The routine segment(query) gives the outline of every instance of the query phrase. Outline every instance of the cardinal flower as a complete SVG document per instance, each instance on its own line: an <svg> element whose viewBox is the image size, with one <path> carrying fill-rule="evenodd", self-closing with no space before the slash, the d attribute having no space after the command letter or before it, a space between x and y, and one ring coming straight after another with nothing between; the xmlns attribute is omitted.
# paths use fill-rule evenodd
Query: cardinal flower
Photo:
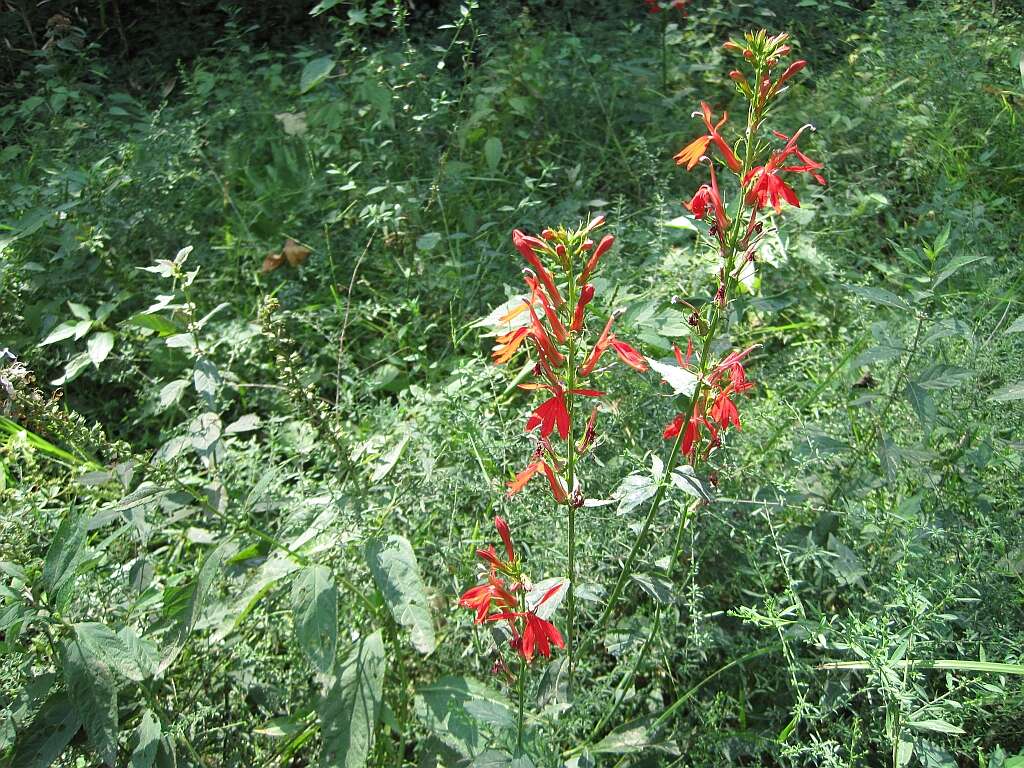
<svg viewBox="0 0 1024 768"><path fill-rule="evenodd" d="M564 440L568 438L569 416L565 399L565 390L555 384L520 384L522 389L547 389L553 393L552 397L546 400L537 407L526 423L526 431L531 431L539 426L541 437L546 439L556 427L559 435ZM574 389L568 391L572 394L590 397L600 397L605 393L590 389Z"/></svg>
<svg viewBox="0 0 1024 768"><path fill-rule="evenodd" d="M808 173L820 184L824 185L826 181L818 171L823 168L822 164L808 157L797 146L797 141L804 130L812 126L804 126L791 137L772 131L776 136L788 142L781 151L774 152L766 164L752 168L744 177L743 184L747 191L747 202L751 205L756 205L758 210L771 205L777 213L781 213L781 201L784 200L795 207L800 207L800 203L794 190L781 178L780 173ZM783 165L790 156L796 156L800 164L790 165Z"/></svg>
<svg viewBox="0 0 1024 768"><path fill-rule="evenodd" d="M502 611L515 607L518 602L517 598L507 589L503 581L491 571L486 582L469 589L459 598L459 605L475 611L474 623L481 623L487 620L492 620L488 616L492 608L492 604Z"/></svg>
<svg viewBox="0 0 1024 768"><path fill-rule="evenodd" d="M580 375L586 377L592 372L603 354L608 348L612 348L623 362L638 371L643 372L647 370L647 365L645 359L638 351L628 344L617 339L611 331L611 327L618 313L613 313L609 318L603 331L595 344L580 370Z"/></svg>
<svg viewBox="0 0 1024 768"><path fill-rule="evenodd" d="M720 121L716 124L712 125L713 114L707 102L701 102L701 109L700 113L704 122L709 133L697 138L677 153L674 158L677 165L686 165L687 170L692 170L705 154L708 147L712 142L716 145L728 166L734 173L740 171L741 163L729 145L720 134L719 130L727 121L728 113L724 112Z"/></svg>
<svg viewBox="0 0 1024 768"><path fill-rule="evenodd" d="M548 480L552 495L557 503L564 503L569 499L566 486L549 463L537 457L525 469L518 473L514 479L507 484L508 489L507 495L512 496L520 492L531 478L540 472L544 473Z"/></svg>

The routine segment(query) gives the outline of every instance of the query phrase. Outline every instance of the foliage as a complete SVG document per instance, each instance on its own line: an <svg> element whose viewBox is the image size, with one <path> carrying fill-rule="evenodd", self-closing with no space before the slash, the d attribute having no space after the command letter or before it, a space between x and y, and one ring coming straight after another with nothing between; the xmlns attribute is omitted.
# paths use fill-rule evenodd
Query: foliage
<svg viewBox="0 0 1024 768"><path fill-rule="evenodd" d="M2 33L27 55L3 64L0 230L0 642L0 760L12 765L508 764L516 727L515 686L491 674L490 645L455 600L476 578L473 551L492 542L491 519L508 518L533 573L567 574L562 517L551 517L545 483L510 499L502 492L530 452L521 426L536 405L484 359L480 323L517 278L507 233L604 212L616 229L593 311L626 308L615 328L651 360L664 361L690 328L679 301L703 300L709 274L690 219L678 205L698 188L670 159L693 136L690 112L700 98L737 119L721 41L760 26L790 31L808 67L777 113L781 124L815 123L814 153L828 168L826 189L801 188L801 207L767 235L755 283L730 304L733 349L762 344L744 362L759 384L725 450L710 457L714 498L678 529L672 523L709 488L678 468L678 488L651 521L651 547L589 653L576 659L571 702L564 656L539 659L526 720L526 748L536 765L684 764L1010 766L1019 762L1024 658L1021 493L1021 183L1024 21L1010 3L906 2L688 3L686 13L648 14L644 3L400 4L370 2L279 4L264 19L194 3L197 39L172 34L186 4L173 5L166 28L123 3L124 47L114 17L48 26L34 4L10 2ZM651 374L611 378L585 483L613 504L584 507L576 524L576 623L592 627L642 526L659 468L649 455L678 406Z"/></svg>

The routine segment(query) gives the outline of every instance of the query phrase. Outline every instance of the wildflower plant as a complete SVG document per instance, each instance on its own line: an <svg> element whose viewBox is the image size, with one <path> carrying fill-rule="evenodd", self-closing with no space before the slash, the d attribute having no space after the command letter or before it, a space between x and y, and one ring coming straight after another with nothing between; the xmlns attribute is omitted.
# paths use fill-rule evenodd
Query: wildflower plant
<svg viewBox="0 0 1024 768"><path fill-rule="evenodd" d="M518 494L534 477L544 477L555 505L566 508L568 569L566 574L568 678L570 696L574 661L587 652L596 632L607 625L648 541L653 522L670 484L693 483L700 503L712 498L697 474L722 447L724 433L741 428L739 397L755 388L744 367L755 348L729 349L730 302L743 287L751 285L762 240L786 207L801 205L792 181L804 173L823 185L822 165L805 154L798 142L812 126L806 125L788 135L767 126L774 107L806 62L799 60L783 66L791 51L787 34L770 35L763 30L726 43L725 49L740 56L739 68L728 74L747 107L746 121L736 136L730 137L728 112L719 116L706 101L694 115L702 121L704 131L675 155L675 162L690 171L705 168L708 178L683 205L699 223L716 263L715 280L703 302L688 304L690 335L685 353L675 347L675 365L645 357L612 331L619 312L613 310L602 323L591 319L595 288L591 280L615 238L608 234L595 244L593 235L605 222L600 215L574 230L545 229L536 237L514 230L511 241L529 266L522 272L529 293L508 302L491 316L498 335L491 356L499 366L527 353L532 380L517 386L544 394L525 422L525 431L534 437L534 449L525 467L508 484L508 495ZM654 463L660 476L645 519L593 630L578 641L573 590L576 554L576 514L589 494L580 479L580 466L594 442L602 392L592 382L615 361L607 353L641 374L651 367L672 390L681 410L662 432L671 443L666 460ZM525 669L535 649L546 656L563 638L550 622L540 623L524 605L522 574L503 520L497 526L505 545L507 559L501 559L492 548L477 553L489 566L485 581L463 594L460 604L476 611L476 622L507 622L511 647L523 657L518 681L521 693ZM699 505L688 505L676 524L676 548L691 511ZM614 710L615 704L594 729L594 738ZM683 457L690 465L673 474Z"/></svg>

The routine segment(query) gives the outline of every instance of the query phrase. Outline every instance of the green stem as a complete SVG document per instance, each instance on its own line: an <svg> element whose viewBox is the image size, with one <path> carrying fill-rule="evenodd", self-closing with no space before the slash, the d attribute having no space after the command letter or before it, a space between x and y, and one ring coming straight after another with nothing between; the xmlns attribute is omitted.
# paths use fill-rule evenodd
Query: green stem
<svg viewBox="0 0 1024 768"><path fill-rule="evenodd" d="M517 734L517 744L516 757L522 756L523 752L524 718L525 700L525 681L527 669L527 661L525 657L521 659L517 683L518 687L518 711ZM520 597L520 610L526 611L526 602L525 595Z"/></svg>
<svg viewBox="0 0 1024 768"><path fill-rule="evenodd" d="M567 550L569 587L567 597L568 622L567 627L568 663L567 686L569 697L572 696L574 674L576 637L575 626L576 603L575 598L576 571L575 566L575 523L576 511L574 491L575 481L576 449L574 429L574 398L572 391L576 385L576 339L571 327L573 311L575 306L577 290L574 265L570 259L568 274L568 295L565 327L568 333L567 366L567 401L568 421L566 475L567 491L569 495L567 533Z"/></svg>

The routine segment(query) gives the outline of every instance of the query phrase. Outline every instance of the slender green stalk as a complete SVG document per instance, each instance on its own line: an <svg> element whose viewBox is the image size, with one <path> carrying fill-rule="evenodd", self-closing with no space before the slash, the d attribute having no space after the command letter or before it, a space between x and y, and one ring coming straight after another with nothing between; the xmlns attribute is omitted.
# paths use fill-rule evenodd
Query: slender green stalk
<svg viewBox="0 0 1024 768"><path fill-rule="evenodd" d="M520 664L517 684L518 686L518 710L517 733L517 745L516 756L523 755L524 716L525 704L525 682L527 670L527 660L523 658ZM520 598L520 610L526 611L526 604L525 593Z"/></svg>
<svg viewBox="0 0 1024 768"><path fill-rule="evenodd" d="M577 290L573 257L570 258L568 272L568 299L566 303L567 310L565 326L568 334L567 367L567 400L568 422L566 474L567 491L569 495L567 531L567 550L569 587L567 597L568 622L567 627L567 652L568 664L567 685L570 698L573 690L576 639L575 624L576 603L575 598L576 573L575 564L575 522L576 510L574 494L575 478L576 450L574 430L574 396L572 392L576 385L576 339L571 327L573 308L575 307Z"/></svg>

